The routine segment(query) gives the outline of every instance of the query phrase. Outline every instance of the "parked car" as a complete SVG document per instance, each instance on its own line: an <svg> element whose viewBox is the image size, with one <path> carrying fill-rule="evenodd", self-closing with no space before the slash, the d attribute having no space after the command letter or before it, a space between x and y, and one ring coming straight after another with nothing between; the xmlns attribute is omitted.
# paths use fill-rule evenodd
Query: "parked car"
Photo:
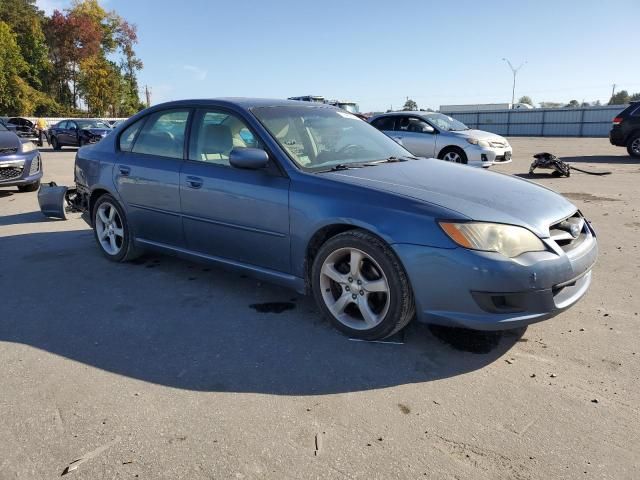
<svg viewBox="0 0 640 480"><path fill-rule="evenodd" d="M0 187L15 186L22 192L27 192L36 191L39 187L42 174L42 164L40 154L34 144L30 141L24 141L19 138L14 131L8 129L0 122Z"/></svg>
<svg viewBox="0 0 640 480"><path fill-rule="evenodd" d="M614 118L612 128L609 135L611 145L626 147L630 156L640 158L640 102L632 102L629 106Z"/></svg>
<svg viewBox="0 0 640 480"><path fill-rule="evenodd" d="M97 245L106 258L115 262L127 262L146 249L174 254L227 267L307 293L312 292L321 310L338 329L353 337L371 340L390 336L416 317L420 321L485 330L510 329L550 318L576 303L588 290L598 249L594 230L575 206L562 196L526 180L430 159L418 158L372 126L335 107L283 100L222 99L177 101L155 106L138 113L100 143L80 149L75 160L76 207L89 213Z"/></svg>
<svg viewBox="0 0 640 480"><path fill-rule="evenodd" d="M14 130L17 135L22 138L33 138L37 137L36 128L35 124L28 119L21 117L7 117L4 123L12 130Z"/></svg>
<svg viewBox="0 0 640 480"><path fill-rule="evenodd" d="M49 142L54 150L59 150L64 146L75 146L80 147L88 144L97 143L107 135L112 129L107 123L100 120L84 119L77 119L73 120L63 120L48 130Z"/></svg>
<svg viewBox="0 0 640 480"><path fill-rule="evenodd" d="M407 111L382 114L369 119L371 124L401 144L413 154L421 157L434 158L452 162L487 168L494 164L511 162L512 149L506 138L489 132L469 129L466 125L461 122L441 113L417 111Z"/></svg>

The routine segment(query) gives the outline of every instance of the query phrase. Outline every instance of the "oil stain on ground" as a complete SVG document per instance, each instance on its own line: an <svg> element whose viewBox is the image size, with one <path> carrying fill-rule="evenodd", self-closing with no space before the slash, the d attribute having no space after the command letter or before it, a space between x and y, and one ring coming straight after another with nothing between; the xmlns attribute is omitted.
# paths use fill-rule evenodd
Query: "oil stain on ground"
<svg viewBox="0 0 640 480"><path fill-rule="evenodd" d="M620 199L599 196L588 193L584 193L568 192L565 193L561 192L562 195L568 198L573 200L586 201L620 201Z"/></svg>
<svg viewBox="0 0 640 480"><path fill-rule="evenodd" d="M260 313L281 313L285 311L295 309L295 304L290 302L267 302L263 303L252 304L248 306Z"/></svg>

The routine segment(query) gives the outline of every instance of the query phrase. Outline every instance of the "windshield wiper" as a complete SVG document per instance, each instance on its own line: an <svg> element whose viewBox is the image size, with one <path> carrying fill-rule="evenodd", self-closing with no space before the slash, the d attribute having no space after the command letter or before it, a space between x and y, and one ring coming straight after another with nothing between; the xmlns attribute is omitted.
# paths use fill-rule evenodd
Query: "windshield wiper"
<svg viewBox="0 0 640 480"><path fill-rule="evenodd" d="M389 163L404 162L409 160L410 159L415 160L418 158L409 156L405 157L401 157L391 156L387 158L382 160L381 160L364 163L363 165L370 166L374 166L378 164L385 163Z"/></svg>
<svg viewBox="0 0 640 480"><path fill-rule="evenodd" d="M357 168L361 168L362 164L347 164L341 163L339 164L333 165L332 167L324 171L339 171Z"/></svg>

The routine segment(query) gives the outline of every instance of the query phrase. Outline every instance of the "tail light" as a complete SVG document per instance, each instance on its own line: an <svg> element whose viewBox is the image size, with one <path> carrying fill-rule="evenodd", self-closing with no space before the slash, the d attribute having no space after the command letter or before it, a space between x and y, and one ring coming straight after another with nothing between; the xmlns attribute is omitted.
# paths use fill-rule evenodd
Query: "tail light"
<svg viewBox="0 0 640 480"><path fill-rule="evenodd" d="M620 124L623 120L623 118L621 117L614 117L612 121L613 124L616 125Z"/></svg>

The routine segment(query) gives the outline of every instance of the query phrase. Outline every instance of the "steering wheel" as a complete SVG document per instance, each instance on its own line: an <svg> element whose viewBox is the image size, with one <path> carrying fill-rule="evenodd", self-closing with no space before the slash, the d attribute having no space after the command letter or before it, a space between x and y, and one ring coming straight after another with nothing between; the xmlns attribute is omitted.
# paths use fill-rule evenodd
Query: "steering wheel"
<svg viewBox="0 0 640 480"><path fill-rule="evenodd" d="M353 144L347 144L339 149L336 153L337 154L348 154L352 150L354 154L356 151L363 150L363 148L361 145Z"/></svg>

